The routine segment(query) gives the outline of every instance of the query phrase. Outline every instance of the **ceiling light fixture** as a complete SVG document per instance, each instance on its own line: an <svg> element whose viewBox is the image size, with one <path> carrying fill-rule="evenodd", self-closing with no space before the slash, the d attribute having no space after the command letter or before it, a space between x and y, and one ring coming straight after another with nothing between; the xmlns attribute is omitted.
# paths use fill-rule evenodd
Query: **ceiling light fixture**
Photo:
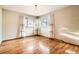
<svg viewBox="0 0 79 59"><path fill-rule="evenodd" d="M35 8L37 8L37 5L35 5Z"/></svg>
<svg viewBox="0 0 79 59"><path fill-rule="evenodd" d="M38 14L38 5L34 5L35 7L35 14Z"/></svg>

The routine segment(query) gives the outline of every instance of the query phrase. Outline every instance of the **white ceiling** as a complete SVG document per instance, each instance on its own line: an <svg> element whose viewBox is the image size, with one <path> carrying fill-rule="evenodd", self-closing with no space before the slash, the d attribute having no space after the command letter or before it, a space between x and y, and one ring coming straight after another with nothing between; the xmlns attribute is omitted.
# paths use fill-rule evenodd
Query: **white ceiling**
<svg viewBox="0 0 79 59"><path fill-rule="evenodd" d="M2 8L14 11L24 13L29 15L38 16L49 13L49 12L57 10L64 7L67 7L69 5L37 5L37 9L35 9L35 5L3 5Z"/></svg>

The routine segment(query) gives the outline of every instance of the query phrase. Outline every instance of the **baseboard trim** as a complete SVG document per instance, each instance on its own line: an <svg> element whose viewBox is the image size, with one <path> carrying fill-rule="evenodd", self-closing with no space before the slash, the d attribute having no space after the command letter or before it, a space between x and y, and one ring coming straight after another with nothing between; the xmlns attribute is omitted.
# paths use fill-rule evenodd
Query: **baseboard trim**
<svg viewBox="0 0 79 59"><path fill-rule="evenodd" d="M36 35L32 35L30 36L26 36L22 37L12 38L14 39L3 40L2 42L13 40L20 39L33 36L38 36Z"/></svg>
<svg viewBox="0 0 79 59"><path fill-rule="evenodd" d="M13 40L20 39L24 37L19 37L17 38L10 39L6 40L1 41L3 42Z"/></svg>
<svg viewBox="0 0 79 59"><path fill-rule="evenodd" d="M38 35L33 35L29 36L21 37L11 39L0 41L0 45L3 41L4 42L12 40L20 39L28 37L37 36L45 37L46 36ZM47 37L45 38L49 38L49 39L58 41L67 43L68 44L75 45L73 46L78 46L79 48L79 45L74 44L66 42L62 40L60 40L56 38L51 38Z"/></svg>
<svg viewBox="0 0 79 59"><path fill-rule="evenodd" d="M44 36L42 35L37 35L40 36L45 37L50 39L54 39L53 38Z"/></svg>
<svg viewBox="0 0 79 59"><path fill-rule="evenodd" d="M78 46L79 48L79 45L74 44L72 43L66 42L62 40L55 38L52 39L62 42L69 44L76 46Z"/></svg>

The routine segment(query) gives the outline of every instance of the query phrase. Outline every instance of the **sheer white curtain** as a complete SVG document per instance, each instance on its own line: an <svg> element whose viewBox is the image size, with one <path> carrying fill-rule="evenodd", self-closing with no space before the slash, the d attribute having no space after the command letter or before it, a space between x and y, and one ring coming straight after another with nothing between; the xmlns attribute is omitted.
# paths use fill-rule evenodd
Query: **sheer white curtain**
<svg viewBox="0 0 79 59"><path fill-rule="evenodd" d="M40 34L47 37L52 37L53 33L52 35L52 25L51 24L53 23L51 18L50 15L43 15L45 16L41 16L39 20L40 20Z"/></svg>
<svg viewBox="0 0 79 59"><path fill-rule="evenodd" d="M29 36L34 34L34 17L28 16L23 16L21 20L22 20L22 21L20 25L21 30L20 31L20 36L23 36L21 37L25 36Z"/></svg>

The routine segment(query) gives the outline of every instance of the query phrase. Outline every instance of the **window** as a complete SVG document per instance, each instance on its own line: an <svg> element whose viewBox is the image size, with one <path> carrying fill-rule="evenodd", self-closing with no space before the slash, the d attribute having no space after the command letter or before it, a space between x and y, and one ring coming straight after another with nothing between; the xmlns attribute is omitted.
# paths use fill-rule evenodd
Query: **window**
<svg viewBox="0 0 79 59"><path fill-rule="evenodd" d="M21 28L20 35L20 36L24 37L22 36L25 36L33 35L34 30L33 29L34 26L33 17L25 16L24 15L22 19L23 21L20 27Z"/></svg>
<svg viewBox="0 0 79 59"><path fill-rule="evenodd" d="M40 16L39 18L28 16L23 16L22 22L21 27L20 25L21 31L20 32L21 36L28 36L36 34L45 36L50 37L51 37L52 33L51 30L52 32L51 20L50 15L46 15L44 16Z"/></svg>

